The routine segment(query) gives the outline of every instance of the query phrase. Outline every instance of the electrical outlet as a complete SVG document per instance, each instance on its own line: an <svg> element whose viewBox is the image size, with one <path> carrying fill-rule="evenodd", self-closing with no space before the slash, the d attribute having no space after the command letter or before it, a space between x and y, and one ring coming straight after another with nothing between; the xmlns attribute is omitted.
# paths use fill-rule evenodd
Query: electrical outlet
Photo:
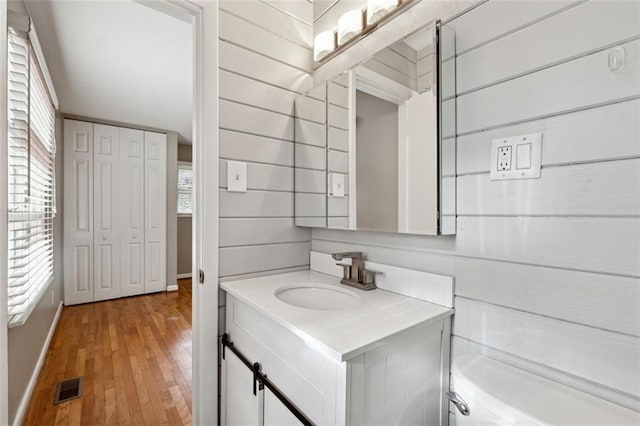
<svg viewBox="0 0 640 426"><path fill-rule="evenodd" d="M498 157L497 162L498 160L497 171L506 171L511 170L512 146L503 146L498 148Z"/></svg>

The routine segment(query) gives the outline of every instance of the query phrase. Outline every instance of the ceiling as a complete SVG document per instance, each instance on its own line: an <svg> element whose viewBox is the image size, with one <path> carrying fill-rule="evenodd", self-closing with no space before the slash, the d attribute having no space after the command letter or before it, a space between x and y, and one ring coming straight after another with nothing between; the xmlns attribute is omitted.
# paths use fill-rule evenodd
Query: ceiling
<svg viewBox="0 0 640 426"><path fill-rule="evenodd" d="M26 0L26 6L35 26L59 100L60 110L64 113L179 132L180 143L191 143L192 129L193 68L192 63L192 25L141 4L127 0L94 1L80 0Z"/></svg>

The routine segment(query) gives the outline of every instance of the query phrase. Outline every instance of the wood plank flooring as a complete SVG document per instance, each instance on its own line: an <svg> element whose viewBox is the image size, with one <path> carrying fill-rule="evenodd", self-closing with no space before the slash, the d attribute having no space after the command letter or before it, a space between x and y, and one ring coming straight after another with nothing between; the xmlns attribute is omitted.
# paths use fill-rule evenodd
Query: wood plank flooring
<svg viewBox="0 0 640 426"><path fill-rule="evenodd" d="M132 297L64 308L24 420L24 425L188 425L191 421L192 335L191 328L191 280L179 280L179 291ZM55 386L59 381L84 375L84 390L81 398L53 406Z"/></svg>

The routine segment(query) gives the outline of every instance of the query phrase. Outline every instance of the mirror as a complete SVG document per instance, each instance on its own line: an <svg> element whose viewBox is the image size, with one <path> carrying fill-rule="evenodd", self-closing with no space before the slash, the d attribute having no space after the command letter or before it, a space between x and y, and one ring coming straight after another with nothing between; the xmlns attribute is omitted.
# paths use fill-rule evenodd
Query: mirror
<svg viewBox="0 0 640 426"><path fill-rule="evenodd" d="M455 133L450 123L455 123L455 98L453 92L455 73L453 46L453 32L442 28L435 21L392 43L354 67L323 83L295 100L295 223L299 226L432 235L455 234ZM441 70L443 53L448 60L446 77ZM447 105L443 105L443 88L448 91Z"/></svg>

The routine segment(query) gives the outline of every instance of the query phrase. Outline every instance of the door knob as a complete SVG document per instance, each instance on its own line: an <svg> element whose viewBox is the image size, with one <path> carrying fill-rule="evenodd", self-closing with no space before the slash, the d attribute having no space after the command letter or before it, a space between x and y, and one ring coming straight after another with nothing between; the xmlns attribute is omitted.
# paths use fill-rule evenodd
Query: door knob
<svg viewBox="0 0 640 426"><path fill-rule="evenodd" d="M137 234L132 234L132 238L135 239L137 238Z"/></svg>
<svg viewBox="0 0 640 426"><path fill-rule="evenodd" d="M102 238L103 240L107 240L108 238L108 236L107 235L103 235Z"/></svg>

